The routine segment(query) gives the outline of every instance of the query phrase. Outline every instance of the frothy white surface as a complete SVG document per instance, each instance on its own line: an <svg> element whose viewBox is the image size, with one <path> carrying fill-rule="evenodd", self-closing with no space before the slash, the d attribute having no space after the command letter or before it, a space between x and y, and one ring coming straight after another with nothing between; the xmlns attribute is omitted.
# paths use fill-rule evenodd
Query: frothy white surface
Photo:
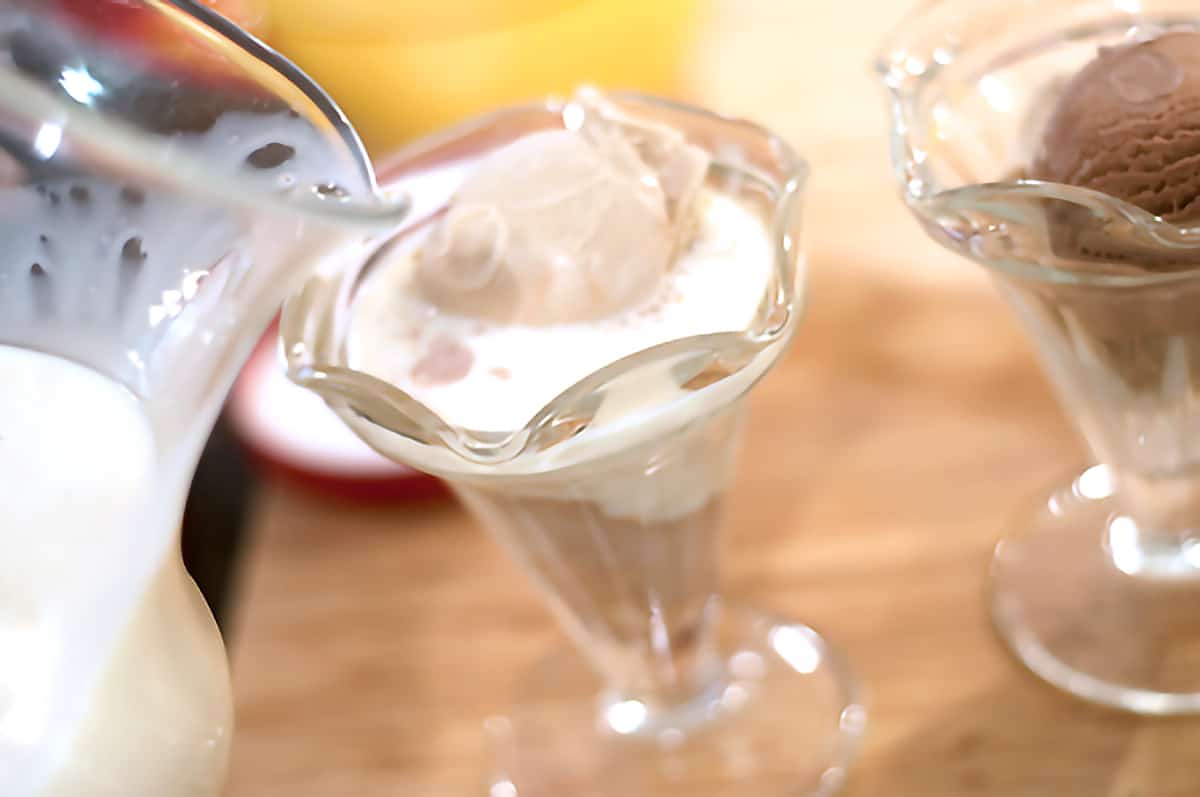
<svg viewBox="0 0 1200 797"><path fill-rule="evenodd" d="M674 263L659 292L631 313L587 323L540 326L492 324L439 312L415 296L411 288L414 261L411 250L401 252L376 269L362 288L354 311L348 343L350 365L399 387L426 404L451 425L478 431L518 430L555 396L590 374L612 362L655 345L697 335L749 329L765 297L774 267L775 250L762 218L733 198L709 192L702 199L703 214L695 244ZM471 365L463 378L441 384L422 378L414 367L449 340L469 352Z"/></svg>
<svg viewBox="0 0 1200 797"><path fill-rule="evenodd" d="M180 732L171 743L177 751L163 755L145 742L153 734L177 732L195 720L189 696L171 694L197 674L213 668L205 654L221 651L219 640L191 632L195 618L162 608L186 603L186 584L169 558L177 528L160 510L166 497L155 493L157 456L151 427L137 399L117 383L69 361L41 353L0 345L0 369L5 385L0 392L0 764L0 793L7 797L112 794L127 796L216 794L216 784L196 792L192 773L179 771L179 758L194 739ZM187 660L162 666L165 624L174 625L171 656ZM219 704L221 687L196 678L195 692ZM136 746L144 760L131 769L128 752ZM168 705L179 717L168 718L157 711ZM225 710L216 704L214 717Z"/></svg>

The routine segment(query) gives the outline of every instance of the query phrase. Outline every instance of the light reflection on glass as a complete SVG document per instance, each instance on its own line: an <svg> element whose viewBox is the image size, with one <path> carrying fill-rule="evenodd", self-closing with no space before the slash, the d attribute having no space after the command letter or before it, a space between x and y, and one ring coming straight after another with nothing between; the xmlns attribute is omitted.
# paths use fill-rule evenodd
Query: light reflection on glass
<svg viewBox="0 0 1200 797"><path fill-rule="evenodd" d="M1133 519L1125 516L1117 516L1110 521L1108 532L1108 544L1113 562L1118 569L1127 574L1136 574L1144 568L1145 560L1139 540L1139 530Z"/></svg>
<svg viewBox="0 0 1200 797"><path fill-rule="evenodd" d="M628 700L615 703L606 710L605 715L609 727L617 733L625 735L633 733L642 726L648 715L647 707L641 702L636 700Z"/></svg>
<svg viewBox="0 0 1200 797"><path fill-rule="evenodd" d="M489 790L489 797L518 797L518 792L515 786L511 781L504 780L493 783Z"/></svg>
<svg viewBox="0 0 1200 797"><path fill-rule="evenodd" d="M1094 500L1101 500L1112 496L1115 490L1115 486L1112 472L1110 468L1104 465L1096 465L1084 472L1078 479L1075 486L1077 492L1081 497Z"/></svg>
<svg viewBox="0 0 1200 797"><path fill-rule="evenodd" d="M779 626L771 630L769 640L772 647L780 657L799 673L810 674L816 671L820 665L821 659L821 653L813 644L810 638L802 631L792 626Z"/></svg>
<svg viewBox="0 0 1200 797"><path fill-rule="evenodd" d="M986 75L979 82L979 91L995 111L1003 113L1011 112L1015 106L1014 98L1009 86L995 76Z"/></svg>
<svg viewBox="0 0 1200 797"><path fill-rule="evenodd" d="M46 121L39 127L33 142L33 150L40 159L47 160L53 157L61 144L63 136L63 130L61 126Z"/></svg>
<svg viewBox="0 0 1200 797"><path fill-rule="evenodd" d="M751 651L741 651L730 658L730 671L736 677L743 680L759 680L765 675L765 665L761 656Z"/></svg>
<svg viewBox="0 0 1200 797"><path fill-rule="evenodd" d="M94 98L104 93L104 87L84 68L73 68L69 67L63 69L59 81L63 89L76 101L85 105L91 105Z"/></svg>
<svg viewBox="0 0 1200 797"><path fill-rule="evenodd" d="M585 113L583 107L575 103L571 103L564 107L562 114L564 127L568 130L577 131L581 129L585 120Z"/></svg>
<svg viewBox="0 0 1200 797"><path fill-rule="evenodd" d="M926 66L920 59L914 56L910 56L905 61L905 68L908 73L914 76L921 76L926 70Z"/></svg>
<svg viewBox="0 0 1200 797"><path fill-rule="evenodd" d="M209 274L208 270L201 269L191 272L184 277L181 287L181 293L184 301L191 301L197 296L200 286Z"/></svg>
<svg viewBox="0 0 1200 797"><path fill-rule="evenodd" d="M748 701L750 696L748 691L743 687L737 684L731 684L725 688L722 694L721 701L721 705L724 710L731 711L736 711L743 707Z"/></svg>
<svg viewBox="0 0 1200 797"><path fill-rule="evenodd" d="M686 738L684 732L676 728L669 728L662 731L658 734L658 739L659 745L663 750L670 751L676 750L682 745Z"/></svg>
<svg viewBox="0 0 1200 797"><path fill-rule="evenodd" d="M1047 507L1051 514L1057 517L1062 517L1064 513L1062 503L1057 495L1052 495L1047 502Z"/></svg>
<svg viewBox="0 0 1200 797"><path fill-rule="evenodd" d="M843 730L852 733L861 733L865 729L867 720L867 711L863 705L853 704L846 707L843 711L840 718L840 725Z"/></svg>
<svg viewBox="0 0 1200 797"><path fill-rule="evenodd" d="M1191 540L1183 546L1183 550L1184 558L1191 567L1200 568L1200 540Z"/></svg>
<svg viewBox="0 0 1200 797"><path fill-rule="evenodd" d="M176 290L170 289L162 292L161 296L162 300L160 304L151 306L148 310L148 321L152 328L159 326L164 321L176 318L182 311L185 305L183 292Z"/></svg>
<svg viewBox="0 0 1200 797"><path fill-rule="evenodd" d="M954 118L951 110L941 103L932 107L932 115L934 123L934 134L939 140L944 140L952 137L953 131Z"/></svg>

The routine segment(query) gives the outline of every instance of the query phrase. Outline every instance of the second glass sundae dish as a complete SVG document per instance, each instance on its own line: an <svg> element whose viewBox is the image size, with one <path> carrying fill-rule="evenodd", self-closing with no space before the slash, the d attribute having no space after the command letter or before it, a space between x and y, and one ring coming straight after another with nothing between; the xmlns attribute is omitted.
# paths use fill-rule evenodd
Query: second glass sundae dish
<svg viewBox="0 0 1200 797"><path fill-rule="evenodd" d="M799 245L805 166L785 144L759 128L657 100L582 91L571 101L504 109L404 151L379 171L384 190L410 196L413 219L396 238L366 244L367 257L349 251L287 304L281 327L291 377L322 394L356 432L385 455L442 476L539 587L579 653L552 657L532 674L502 734L506 753L490 787L492 795L825 794L839 786L865 719L855 686L842 661L812 628L724 603L717 590L717 549L747 393L787 349L799 319L804 274Z"/></svg>
<svg viewBox="0 0 1200 797"><path fill-rule="evenodd" d="M1064 408L1099 463L1036 503L997 548L992 568L991 607L997 627L1018 657L1042 678L1088 700L1147 714L1200 713L1200 14L1195 3L1165 0L927 3L895 33L877 62L893 109L893 162L909 207L936 241L987 268L1024 325Z"/></svg>

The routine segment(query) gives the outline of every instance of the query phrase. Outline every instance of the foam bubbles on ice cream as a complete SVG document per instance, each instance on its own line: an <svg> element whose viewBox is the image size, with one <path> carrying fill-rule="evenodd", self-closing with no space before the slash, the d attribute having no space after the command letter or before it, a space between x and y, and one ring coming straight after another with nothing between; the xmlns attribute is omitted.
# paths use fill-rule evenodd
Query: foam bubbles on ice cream
<svg viewBox="0 0 1200 797"><path fill-rule="evenodd" d="M426 299L443 311L494 321L539 325L600 319L631 308L658 289L672 262L691 234L693 207L708 167L708 155L673 129L627 117L591 92L580 96L580 106L586 111L578 130L549 130L528 135L488 155L466 179L420 254L415 282Z"/></svg>

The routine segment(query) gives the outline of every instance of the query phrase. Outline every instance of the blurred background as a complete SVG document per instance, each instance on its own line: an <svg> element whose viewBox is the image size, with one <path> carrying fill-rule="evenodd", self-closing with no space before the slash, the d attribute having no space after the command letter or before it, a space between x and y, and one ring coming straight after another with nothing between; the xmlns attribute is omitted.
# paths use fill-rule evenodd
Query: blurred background
<svg viewBox="0 0 1200 797"><path fill-rule="evenodd" d="M566 94L583 81L606 87L627 87L670 96L684 95L687 46L701 23L702 3L697 0L461 0L434 3L411 0L263 0L262 35L330 91L360 131L369 148L376 153L498 105L554 93Z"/></svg>

